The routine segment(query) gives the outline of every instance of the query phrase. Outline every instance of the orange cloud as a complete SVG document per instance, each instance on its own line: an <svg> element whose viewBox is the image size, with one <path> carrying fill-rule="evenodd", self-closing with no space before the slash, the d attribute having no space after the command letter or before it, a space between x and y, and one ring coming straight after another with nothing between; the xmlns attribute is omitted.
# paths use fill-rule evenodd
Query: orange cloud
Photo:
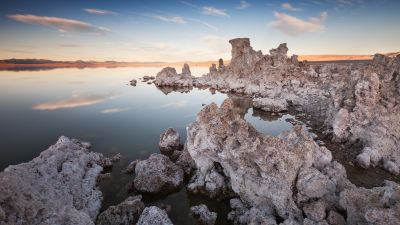
<svg viewBox="0 0 400 225"><path fill-rule="evenodd" d="M30 24L40 25L54 28L61 32L73 31L74 32L81 32L96 33L101 34L110 31L109 29L102 27L97 27L88 23L76 20L62 18L54 17L39 16L28 14L23 15L21 14L16 14L14 15L9 15L8 18L20 22Z"/></svg>

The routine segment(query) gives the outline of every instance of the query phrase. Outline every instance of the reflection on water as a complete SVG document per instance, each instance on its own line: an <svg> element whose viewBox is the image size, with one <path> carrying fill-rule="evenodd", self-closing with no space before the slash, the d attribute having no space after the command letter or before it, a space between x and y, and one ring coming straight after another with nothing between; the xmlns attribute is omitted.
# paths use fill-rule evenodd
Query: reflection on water
<svg viewBox="0 0 400 225"><path fill-rule="evenodd" d="M120 172L134 159L145 159L152 153L158 153L158 142L160 133L169 127L175 127L180 133L184 140L186 136L186 126L195 120L197 114L205 104L216 103L220 105L227 95L215 91L183 88L178 89L168 88L158 89L152 85L139 81L135 87L129 86L129 81L143 76L156 74L161 68L148 68L88 69L63 69L35 72L12 72L4 71L0 72L0 135L3 139L0 143L0 169L2 170L9 165L28 161L37 156L40 152L56 142L57 138L62 135L92 142L92 150L111 156L119 152L124 156L111 172L114 178L100 182L104 194L104 208L122 201L129 195L127 186L133 179L132 175L125 175ZM180 192L160 199L151 199L144 197L148 204L165 203L173 205L170 216L175 224L190 224L194 221L189 215L189 206L205 202L221 215L218 219L218 224L226 224L225 216L228 210L227 205L199 196L189 196L183 188ZM256 127L259 131L275 135L291 128L291 124L285 121L289 115L279 118L273 118L261 112L252 109L250 99L229 96L234 98L235 110ZM190 68L195 75L201 75L207 72L208 68Z"/></svg>

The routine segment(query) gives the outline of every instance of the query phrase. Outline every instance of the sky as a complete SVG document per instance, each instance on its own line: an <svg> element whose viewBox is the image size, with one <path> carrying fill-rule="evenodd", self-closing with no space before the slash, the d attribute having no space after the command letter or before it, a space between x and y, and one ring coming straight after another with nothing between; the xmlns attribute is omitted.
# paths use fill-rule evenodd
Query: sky
<svg viewBox="0 0 400 225"><path fill-rule="evenodd" d="M0 59L11 58L35 58L59 60L90 60L103 61L107 60L126 61L162 61L166 62L215 60L219 58L230 59L230 39L240 37L249 37L254 50L262 50L264 54L281 43L287 43L291 54L305 55L318 54L368 54L394 52L400 51L400 0L304 0L300 1L262 0L220 0L216 1L204 0L200 1L188 0L156 0L148 1L126 0L70 0L66 1L52 0L0 0Z"/></svg>

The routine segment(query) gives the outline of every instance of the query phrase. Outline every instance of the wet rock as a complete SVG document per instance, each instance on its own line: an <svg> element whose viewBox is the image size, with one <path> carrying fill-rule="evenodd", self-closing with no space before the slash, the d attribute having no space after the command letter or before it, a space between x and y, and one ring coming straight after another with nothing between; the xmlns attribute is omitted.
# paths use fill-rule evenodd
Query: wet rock
<svg viewBox="0 0 400 225"><path fill-rule="evenodd" d="M40 155L29 162L7 167L4 171L0 173L0 203L2 210L0 210L0 216L5 224L46 224L50 225L55 224L94 224L94 221L98 214L101 207L102 193L97 189L96 180L103 169L99 163L102 159L102 155L98 153L90 152L85 144L73 139L62 136L58 139L57 143L41 153Z"/></svg>
<svg viewBox="0 0 400 225"><path fill-rule="evenodd" d="M276 225L277 223L273 214L273 212L270 208L266 208L250 207L251 208L246 207L240 199L231 199L230 204L233 211L231 211L228 215L228 220L234 221L232 223L236 225L259 224Z"/></svg>
<svg viewBox="0 0 400 225"><path fill-rule="evenodd" d="M271 112L276 112L274 113L280 112L287 111L288 104L287 104L286 100L275 99L265 98L255 98L253 102L253 106L256 108L258 108L264 111Z"/></svg>
<svg viewBox="0 0 400 225"><path fill-rule="evenodd" d="M151 80L154 80L156 78L153 76L149 76L145 75L144 77L143 75L142 82L147 82Z"/></svg>
<svg viewBox="0 0 400 225"><path fill-rule="evenodd" d="M385 186L381 187L377 187L370 189L359 187L349 188L340 193L340 205L347 211L347 224L351 225L360 224L400 224L400 185L389 181L385 181Z"/></svg>
<svg viewBox="0 0 400 225"><path fill-rule="evenodd" d="M126 169L122 171L123 173L130 174L134 172L135 170L135 168L137 164L140 160L135 160L131 162L130 162Z"/></svg>
<svg viewBox="0 0 400 225"><path fill-rule="evenodd" d="M182 187L183 183L183 178L184 174L182 169L171 161L168 157L160 154L152 154L148 159L138 162L135 169L135 173L134 186L136 190L142 193L167 194L178 190Z"/></svg>
<svg viewBox="0 0 400 225"><path fill-rule="evenodd" d="M130 85L132 86L136 86L137 85L137 81L138 80L134 79L130 81Z"/></svg>
<svg viewBox="0 0 400 225"><path fill-rule="evenodd" d="M217 213L213 212L210 211L206 205L202 204L197 206L192 206L190 209L191 215L196 218L199 222L200 224L205 225L214 225L216 221L217 217Z"/></svg>
<svg viewBox="0 0 400 225"><path fill-rule="evenodd" d="M157 207L153 206L149 207L146 207L143 211L141 215L137 224L138 225L173 225L166 212L163 210Z"/></svg>
<svg viewBox="0 0 400 225"><path fill-rule="evenodd" d="M196 167L194 160L191 157L188 151L187 152L187 148L184 148L184 149L180 155L175 163L177 165L181 167L184 172L185 176L188 177L191 175Z"/></svg>
<svg viewBox="0 0 400 225"><path fill-rule="evenodd" d="M120 161L122 157L121 153L118 153L111 158L112 162L116 162Z"/></svg>
<svg viewBox="0 0 400 225"><path fill-rule="evenodd" d="M160 151L164 154L171 154L176 150L181 150L182 147L179 134L176 130L172 128L169 128L161 134L160 135L159 145Z"/></svg>
<svg viewBox="0 0 400 225"><path fill-rule="evenodd" d="M111 206L106 210L100 214L97 220L97 225L113 225L117 224L122 225L129 225L137 223L141 214L145 207L144 203L140 200L143 198L140 195L136 196L131 196L129 197L121 203L116 206Z"/></svg>

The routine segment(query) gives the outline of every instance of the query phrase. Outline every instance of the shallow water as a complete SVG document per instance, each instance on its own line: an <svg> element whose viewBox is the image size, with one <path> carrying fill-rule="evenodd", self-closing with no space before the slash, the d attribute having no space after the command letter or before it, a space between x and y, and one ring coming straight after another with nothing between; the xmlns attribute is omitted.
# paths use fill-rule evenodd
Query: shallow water
<svg viewBox="0 0 400 225"><path fill-rule="evenodd" d="M213 95L210 91L194 89L187 93L172 92L167 95L168 90L159 90L152 84L140 82L139 78L145 75L155 75L161 68L124 68L108 69L104 68L90 69L60 69L45 71L23 71L19 72L5 71L0 71L0 171L9 165L29 161L56 141L59 136L63 135L91 142L93 151L100 152L109 157L120 152L123 156L122 160L115 165L112 171L113 178L100 183L104 196L103 209L110 205L117 204L125 199L129 193L126 186L133 180L133 175L125 175L120 172L134 159L144 159L152 153L158 153L158 143L160 133L169 127L175 127L180 133L184 141L186 137L186 126L191 122L195 121L196 115L204 105L213 102L220 104L228 95L217 92ZM189 215L189 206L204 203L219 213L218 224L226 224L227 204L208 199L203 196L195 196L187 194L183 188L180 192L161 198L153 198L145 197L146 204L152 204L163 203L172 205L170 216L174 224L194 224L193 220ZM292 125L285 120L294 116L287 114L282 117L278 116L270 116L251 108L245 98L239 105L242 109L246 120L253 124L260 132L276 135L283 131L291 129ZM200 75L206 72L208 68L192 68L192 73ZM134 78L139 79L136 88L128 85L129 81Z"/></svg>

